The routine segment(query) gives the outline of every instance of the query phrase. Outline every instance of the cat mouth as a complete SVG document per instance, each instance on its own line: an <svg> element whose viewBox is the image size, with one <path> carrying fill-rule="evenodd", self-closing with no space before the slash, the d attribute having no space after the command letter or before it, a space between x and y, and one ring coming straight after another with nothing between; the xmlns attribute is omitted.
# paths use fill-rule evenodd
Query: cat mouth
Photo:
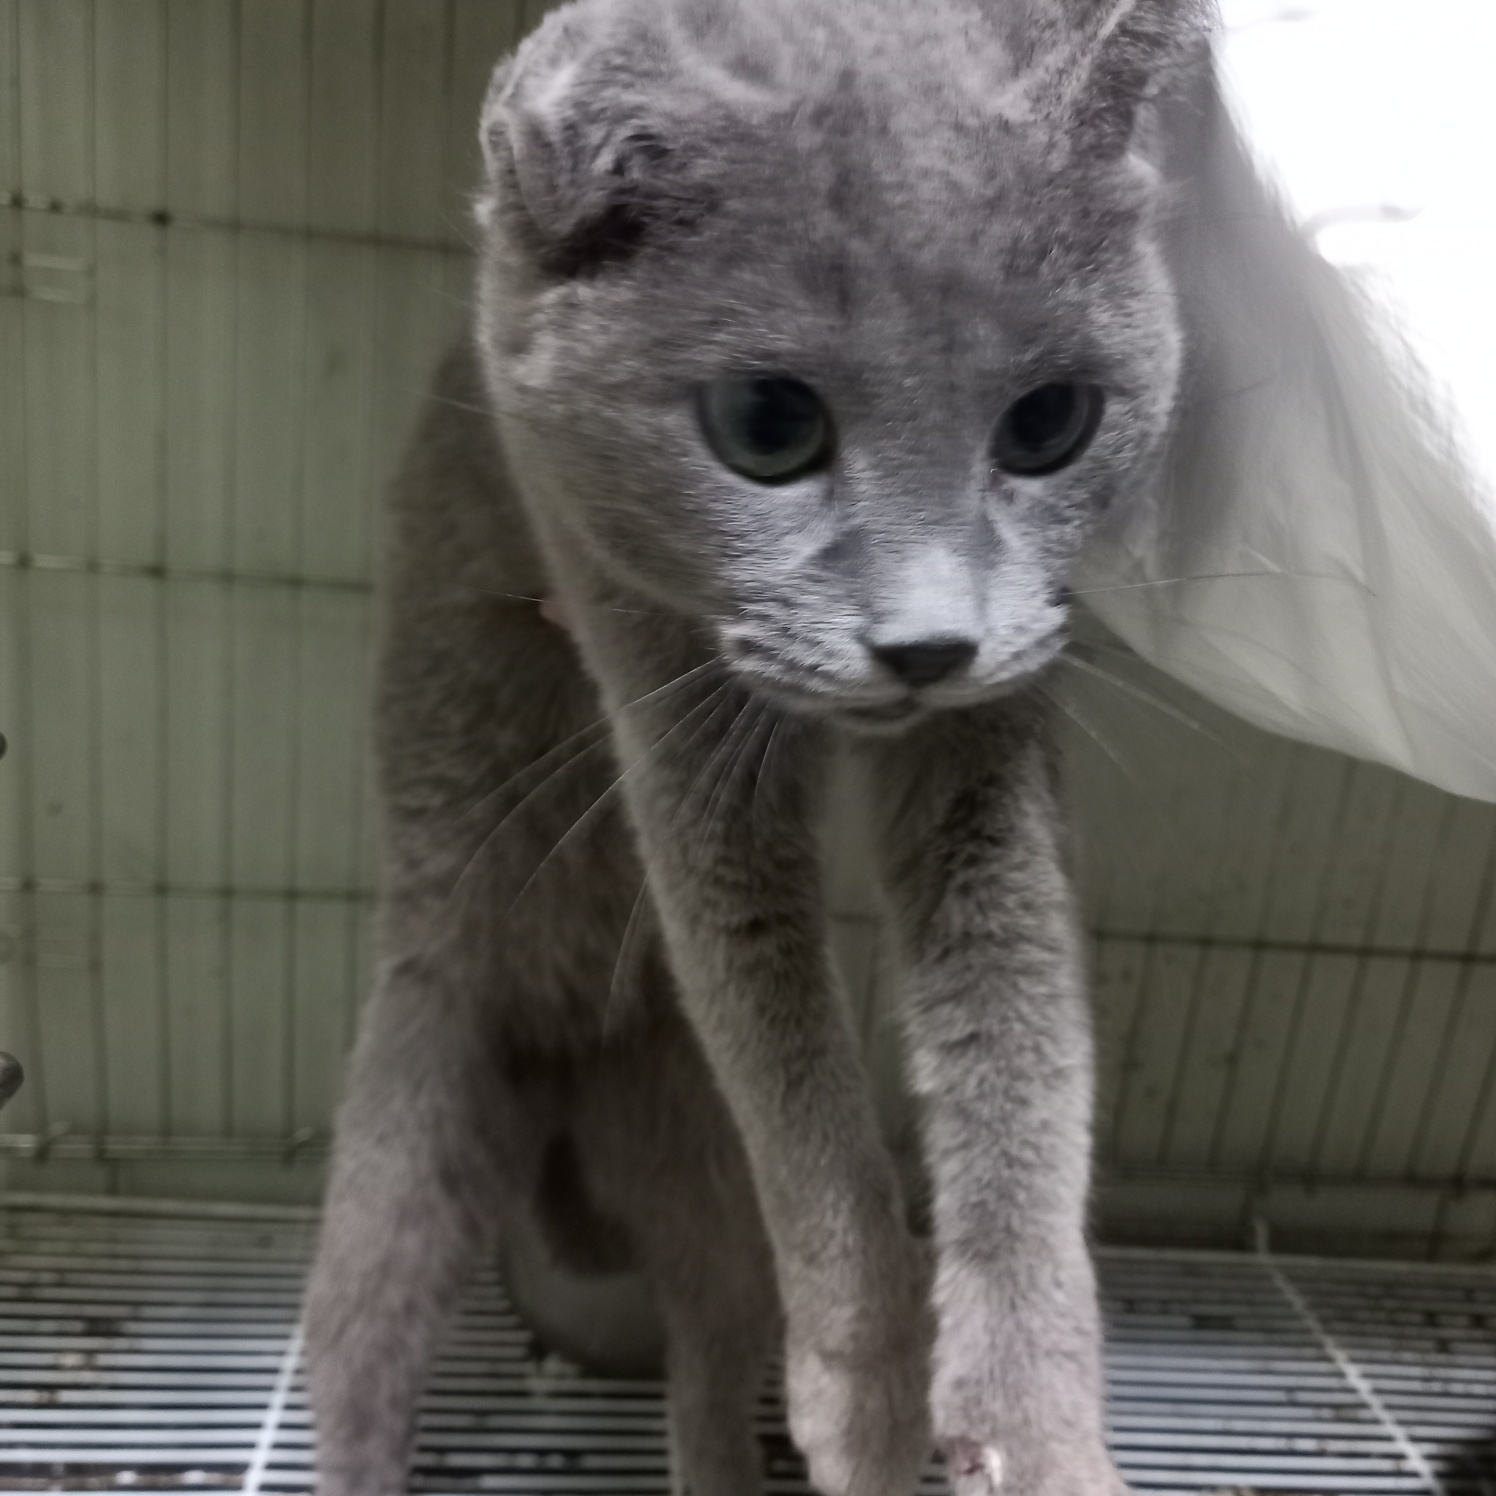
<svg viewBox="0 0 1496 1496"><path fill-rule="evenodd" d="M738 674L753 692L792 714L841 724L853 730L875 733L897 731L928 715L932 705L913 692L892 696L881 693L877 697L844 695L834 690L808 688L799 682L789 681L756 671L738 670Z"/></svg>
<svg viewBox="0 0 1496 1496"><path fill-rule="evenodd" d="M885 704L864 706L833 707L830 716L853 725L876 729L900 726L926 714L928 710L916 697L909 698Z"/></svg>
<svg viewBox="0 0 1496 1496"><path fill-rule="evenodd" d="M778 662L765 660L766 651L753 649L739 641L725 652L730 669L749 689L797 715L822 718L858 733L877 735L896 734L935 715L973 709L1023 690L1050 665L1065 646L1065 630L1057 628L1012 653L1001 676L964 680L927 687L889 688L888 682L876 688L863 683L846 686L798 679Z"/></svg>

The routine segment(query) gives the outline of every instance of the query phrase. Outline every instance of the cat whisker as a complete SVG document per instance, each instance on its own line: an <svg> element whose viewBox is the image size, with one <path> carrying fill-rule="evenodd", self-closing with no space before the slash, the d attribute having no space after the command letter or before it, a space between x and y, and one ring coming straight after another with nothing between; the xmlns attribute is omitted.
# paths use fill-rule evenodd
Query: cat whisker
<svg viewBox="0 0 1496 1496"><path fill-rule="evenodd" d="M1255 777L1255 772L1237 749L1204 723L1159 695L1106 669L1094 660L1090 660L1073 648L1062 659L1084 673L1111 686L1115 690L1152 708L1167 718L1198 734L1228 756L1241 769Z"/></svg>
<svg viewBox="0 0 1496 1496"><path fill-rule="evenodd" d="M656 751L693 716L710 706L715 714L723 688L719 685L712 693L692 707L663 734L640 753L631 763L620 770L547 850L529 874L507 907L491 925L488 936L490 945L498 931L513 915L553 858L612 798L628 775ZM636 909L647 885L646 880L634 902ZM607 1015L605 1010L602 1025L606 1031Z"/></svg>
<svg viewBox="0 0 1496 1496"><path fill-rule="evenodd" d="M755 751L759 736L767 721L772 732L773 720L768 703L756 697L750 704L754 708L749 725L733 752L724 775L724 782L708 811L702 834L702 846L712 839L719 824L732 813L741 800L737 787L745 768L752 772L754 764L761 764L761 755ZM755 834L751 819L748 824L750 838ZM754 778L754 790L758 786Z"/></svg>
<svg viewBox="0 0 1496 1496"><path fill-rule="evenodd" d="M466 317L472 317L472 299L469 293L452 291L445 288L435 289L431 294L435 301L445 307L458 309Z"/></svg>
<svg viewBox="0 0 1496 1496"><path fill-rule="evenodd" d="M1132 770L1121 755L1106 738L1075 708L1074 704L1041 683L1035 688L1051 705L1084 733L1140 794L1144 788Z"/></svg>
<svg viewBox="0 0 1496 1496"><path fill-rule="evenodd" d="M1360 711L1319 674L1306 668L1301 662L1282 651L1267 644L1261 639L1223 624L1192 620L1191 627L1203 634L1218 634L1243 641L1251 647L1274 659L1298 676L1309 685L1326 693L1371 730L1371 725Z"/></svg>
<svg viewBox="0 0 1496 1496"><path fill-rule="evenodd" d="M1042 685L1038 690L1060 713L1071 721L1095 746L1129 784L1140 800L1151 803L1155 816L1153 824L1171 844L1176 855L1183 857L1184 848L1173 826L1168 805L1160 802L1156 787L1150 788L1143 783L1114 744L1071 702Z"/></svg>
<svg viewBox="0 0 1496 1496"><path fill-rule="evenodd" d="M564 773L574 768L591 753L607 744L609 738L604 734L565 758L548 772L515 803L481 839L467 859L446 895L445 906L455 911L467 885L484 856L495 846L502 834L515 818L521 814L542 791L554 787ZM500 789L484 799L489 800L502 793ZM464 819L468 819L478 811L476 806Z"/></svg>
<svg viewBox="0 0 1496 1496"><path fill-rule="evenodd" d="M765 704L761 698L749 697L740 708L736 717L714 752L714 759L720 754L722 766L715 779L702 814L701 828L693 855L698 865L716 822L754 734L764 718Z"/></svg>
<svg viewBox="0 0 1496 1496"><path fill-rule="evenodd" d="M487 420L492 418L492 412L484 406L467 402L434 391L429 393L427 397L431 402L467 413L482 416Z"/></svg>
<svg viewBox="0 0 1496 1496"><path fill-rule="evenodd" d="M758 772L755 781L749 810L750 822L755 840L759 834L760 790L771 772L770 763L771 757L781 726L785 719L784 712L774 711L767 740L760 756Z"/></svg>
<svg viewBox="0 0 1496 1496"><path fill-rule="evenodd" d="M1282 651L1267 646L1261 639L1221 624L1209 624L1197 621L1191 625L1203 633L1215 633L1245 641L1251 648L1259 650L1275 659L1315 688L1334 698L1336 702L1365 726L1373 741L1380 737L1380 732L1353 703L1344 697L1322 677ZM1462 735L1460 740L1465 750L1487 767L1496 767L1496 761L1483 749Z"/></svg>
<svg viewBox="0 0 1496 1496"><path fill-rule="evenodd" d="M465 250L474 256L481 251L483 237L470 212L454 215L449 211L443 210L440 215L440 221L460 242Z"/></svg>
<svg viewBox="0 0 1496 1496"><path fill-rule="evenodd" d="M510 790L518 789L522 781L540 771L540 780L526 790L520 802L513 809L519 809L527 798L537 792L566 768L607 741L609 723L604 719L599 719L578 730L487 792L464 813L458 823L459 828L489 808L493 802ZM568 749L589 737L594 738L568 754ZM559 755L562 762L551 764Z"/></svg>
<svg viewBox="0 0 1496 1496"><path fill-rule="evenodd" d="M612 797L630 775L648 759L661 750L688 721L710 703L725 687L720 685L710 695L690 709L659 737L652 742L613 778L607 787L587 807L560 836L529 875L499 921L503 923L509 919L550 862Z"/></svg>
<svg viewBox="0 0 1496 1496"><path fill-rule="evenodd" d="M564 772L594 750L610 741L610 717L603 716L571 735L489 792L460 819L459 826L467 822L525 777L541 769L579 740L593 734L599 734L594 741L563 757L563 761L543 773L539 781L531 786L488 833L467 861L447 897L448 904L454 900L479 859L509 823L526 808L540 792L552 784ZM660 699L690 683L716 663L708 660L628 703L621 709L626 711Z"/></svg>
<svg viewBox="0 0 1496 1496"><path fill-rule="evenodd" d="M780 718L768 701L760 699L754 723L740 754L740 765L735 775L746 769L751 775L751 788L747 810L747 825L750 838L756 838L757 830L753 815L768 741L772 739ZM761 737L765 743L764 749L759 747Z"/></svg>
<svg viewBox="0 0 1496 1496"><path fill-rule="evenodd" d="M1062 663L1070 664L1094 678L1102 680L1125 694L1148 705L1185 727L1217 742L1219 746L1226 746L1199 720L1159 695L1108 670L1096 661L1088 658L1083 652L1089 645L1073 645L1063 657Z"/></svg>
<svg viewBox="0 0 1496 1496"><path fill-rule="evenodd" d="M488 588L472 583L455 583L454 585L462 589L498 599L539 605L551 600L543 596L511 592ZM620 607L621 606L592 604L592 606L603 606L607 611L645 617L665 617L672 616L664 610L655 610Z"/></svg>
<svg viewBox="0 0 1496 1496"><path fill-rule="evenodd" d="M1118 592L1223 580L1270 579L1337 582L1354 587L1365 588L1356 579L1328 574L1304 573L1269 568L1260 570L1202 573L1085 588L1070 589L1073 598Z"/></svg>
<svg viewBox="0 0 1496 1496"><path fill-rule="evenodd" d="M645 870L626 925L615 962L603 1014L602 1027L605 1034L622 973L626 971L631 948L648 893L648 876ZM670 839L695 789L710 767L711 756L697 771L677 805L665 830L665 841ZM692 732L682 749L692 746L711 725L724 705L731 705L724 685L715 695L716 707Z"/></svg>
<svg viewBox="0 0 1496 1496"><path fill-rule="evenodd" d="M621 983L630 967L637 930L641 928L641 916L645 908L649 892L648 872L641 869L640 885L632 904L615 960L601 1019L601 1033L606 1038Z"/></svg>
<svg viewBox="0 0 1496 1496"><path fill-rule="evenodd" d="M540 781L531 787L509 814L517 813L525 803L570 765L609 739L610 716L603 715L578 730L487 792L458 819L459 829L491 805L494 800L534 773L543 771ZM707 661L627 704L626 710L661 697L686 684L711 666L713 662ZM568 755L565 751L578 741L596 733L598 738ZM563 755L563 761L552 768L546 768L559 755Z"/></svg>
<svg viewBox="0 0 1496 1496"><path fill-rule="evenodd" d="M716 777L703 817L695 854L698 861L711 838L719 817L726 809L732 788L744 764L752 761L752 745L765 720L770 720L771 730L777 721L768 703L761 698L749 697L737 710L732 722L695 777L677 806L666 832L667 838L672 835L682 812L686 809L708 772L725 757L721 770ZM642 887L630 917L631 926L645 891ZM736 736L746 720L749 725L739 742ZM609 1003L614 993L610 986Z"/></svg>

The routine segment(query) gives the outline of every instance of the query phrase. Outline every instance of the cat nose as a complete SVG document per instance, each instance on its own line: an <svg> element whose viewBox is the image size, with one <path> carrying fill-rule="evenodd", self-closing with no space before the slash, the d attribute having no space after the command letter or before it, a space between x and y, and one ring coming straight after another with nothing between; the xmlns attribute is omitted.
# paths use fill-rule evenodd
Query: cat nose
<svg viewBox="0 0 1496 1496"><path fill-rule="evenodd" d="M870 644L870 649L874 656L908 685L918 687L931 685L968 666L978 653L978 647L975 641L959 636L945 635L891 644Z"/></svg>

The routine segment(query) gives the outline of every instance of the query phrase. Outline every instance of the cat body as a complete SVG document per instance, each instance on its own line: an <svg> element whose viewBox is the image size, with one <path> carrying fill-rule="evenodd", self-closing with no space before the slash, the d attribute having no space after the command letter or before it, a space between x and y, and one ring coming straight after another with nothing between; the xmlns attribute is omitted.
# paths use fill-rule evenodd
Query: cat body
<svg viewBox="0 0 1496 1496"><path fill-rule="evenodd" d="M961 1496L1113 1496L1122 1489L1103 1443L1098 1309L1085 1236L1091 1095L1089 1024L1044 684L1065 639L1067 568L1103 514L1147 484L1168 435L1184 351L1159 231L1160 169L1138 142L1142 96L1195 35L1183 4L939 0L930 5L584 0L553 15L496 76L482 120L489 175L475 328L442 368L396 492L378 714L385 843L377 983L351 1069L307 1319L309 1377L325 1496L399 1491L433 1339L479 1255L498 1247L520 1275L647 1279L664 1328L677 1485L697 1496L752 1496L760 1480L751 1416L765 1357L782 1346L791 1430L825 1496L901 1496L935 1439ZM904 968L899 1009L929 1200L919 1211L887 1145L827 945L824 818L848 785ZM552 1338L601 1362L617 1349L557 1318Z"/></svg>

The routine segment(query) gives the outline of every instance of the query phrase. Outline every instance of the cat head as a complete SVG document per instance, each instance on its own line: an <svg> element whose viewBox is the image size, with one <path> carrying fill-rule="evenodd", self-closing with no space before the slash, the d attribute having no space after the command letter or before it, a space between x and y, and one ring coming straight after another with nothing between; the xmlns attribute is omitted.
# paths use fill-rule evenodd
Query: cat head
<svg viewBox="0 0 1496 1496"><path fill-rule="evenodd" d="M1146 481L1170 424L1182 342L1155 226L1162 189L1144 137L1147 98L1200 32L1186 0L582 0L553 14L496 75L482 118L487 171L478 335L491 394L515 476L552 549L581 546L610 575L711 630L726 662L752 686L794 706L876 731L1014 689L1051 661L1065 642L1068 567L1102 514Z"/></svg>

